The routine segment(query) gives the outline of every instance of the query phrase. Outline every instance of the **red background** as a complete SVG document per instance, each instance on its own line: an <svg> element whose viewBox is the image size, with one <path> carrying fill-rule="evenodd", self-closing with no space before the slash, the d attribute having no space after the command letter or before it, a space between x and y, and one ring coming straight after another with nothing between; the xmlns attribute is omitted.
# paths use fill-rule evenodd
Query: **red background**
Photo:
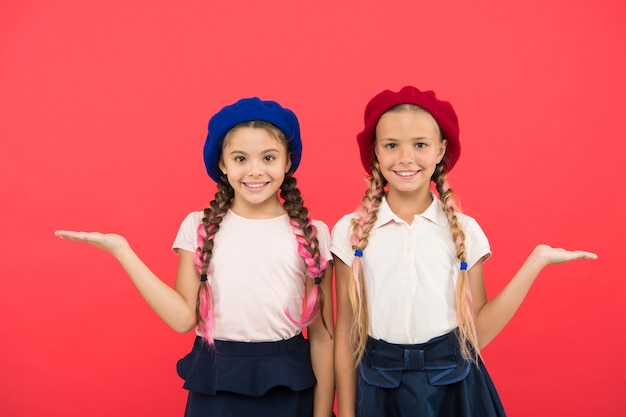
<svg viewBox="0 0 626 417"><path fill-rule="evenodd" d="M460 116L463 152L450 178L465 212L477 218L490 239L494 255L485 267L489 295L499 292L537 242L598 252L600 260L547 268L512 321L483 354L510 416L621 416L626 415L624 235L624 181L626 69L626 4L622 1L529 1L507 5L491 1L363 1L359 2L233 1L130 1L26 0L0 3L0 173L1 177L0 412L2 416L182 415L186 395L175 372L175 361L189 350L193 336L174 333L148 308L114 259L92 247L54 238L53 231L60 228L119 232L128 238L137 252L166 282L173 284L177 260L170 247L182 217L210 201L215 188L204 172L201 155L208 117L224 105L251 94L278 101L298 113L306 146L297 178L313 216L332 224L355 207L365 188L355 140L366 101L382 89L414 84L452 102Z"/></svg>

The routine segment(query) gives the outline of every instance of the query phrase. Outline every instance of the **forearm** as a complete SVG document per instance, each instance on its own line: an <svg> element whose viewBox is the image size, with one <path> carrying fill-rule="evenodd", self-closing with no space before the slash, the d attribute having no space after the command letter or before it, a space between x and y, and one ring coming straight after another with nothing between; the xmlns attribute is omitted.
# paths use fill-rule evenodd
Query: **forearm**
<svg viewBox="0 0 626 417"><path fill-rule="evenodd" d="M351 272L349 267L337 257L335 261L337 313L337 318L335 330L335 347L334 351L335 371L335 377L337 388L338 411L340 417L355 417L356 393L356 371L354 355L354 350L352 344L352 326L354 322L354 317L349 296L349 282L351 278Z"/></svg>
<svg viewBox="0 0 626 417"><path fill-rule="evenodd" d="M340 333L337 330L335 345L335 377L337 388L337 396L339 417L354 417L355 413L356 395L356 368L354 364L354 360L353 351L350 340L350 334Z"/></svg>
<svg viewBox="0 0 626 417"><path fill-rule="evenodd" d="M159 279L137 255L129 246L128 248L114 255L129 276L141 295L148 304L164 322L176 331L183 333L190 331L194 326L196 322L195 313L185 301L182 295Z"/></svg>
<svg viewBox="0 0 626 417"><path fill-rule="evenodd" d="M488 302L484 304L477 314L475 319L478 338L480 347L484 347L493 340L511 319L522 303L535 280L545 265L538 257L531 254L518 271L501 292Z"/></svg>
<svg viewBox="0 0 626 417"><path fill-rule="evenodd" d="M334 393L335 389L334 380L333 353L333 340L325 333L326 338L320 337L321 340L311 340L311 357L313 368L317 381L314 391L314 417L331 417L334 401Z"/></svg>

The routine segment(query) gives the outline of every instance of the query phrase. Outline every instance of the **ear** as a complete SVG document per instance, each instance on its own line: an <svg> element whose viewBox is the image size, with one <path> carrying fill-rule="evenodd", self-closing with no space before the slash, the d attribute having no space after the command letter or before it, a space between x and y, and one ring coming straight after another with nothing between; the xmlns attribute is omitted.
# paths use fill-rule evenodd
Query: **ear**
<svg viewBox="0 0 626 417"><path fill-rule="evenodd" d="M227 174L225 165L222 160L221 157L218 163L218 166L219 168L225 176Z"/></svg>
<svg viewBox="0 0 626 417"><path fill-rule="evenodd" d="M445 139L443 139L440 144L440 147L438 153L438 163L441 163L445 154L447 147L447 143L449 142Z"/></svg>
<svg viewBox="0 0 626 417"><path fill-rule="evenodd" d="M285 173L288 173L290 171L292 164L291 158L291 154L290 152L287 156L287 162L286 166Z"/></svg>

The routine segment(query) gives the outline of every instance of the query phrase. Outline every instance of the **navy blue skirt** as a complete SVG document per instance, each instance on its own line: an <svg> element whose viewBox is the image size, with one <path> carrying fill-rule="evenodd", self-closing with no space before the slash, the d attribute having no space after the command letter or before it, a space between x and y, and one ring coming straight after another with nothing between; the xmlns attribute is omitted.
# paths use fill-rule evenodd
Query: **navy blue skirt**
<svg viewBox="0 0 626 417"><path fill-rule="evenodd" d="M189 391L185 417L207 417L274 416L279 417L312 416L313 402L313 388L316 382L311 363L309 342L300 334L285 341L254 343L215 341L215 348L210 348L201 337L196 337L192 351L177 362L177 371L180 377L185 380L183 387Z"/></svg>
<svg viewBox="0 0 626 417"><path fill-rule="evenodd" d="M428 343L413 345L398 345L371 338L368 339L365 354L358 368L356 410L359 417L503 417L505 413L498 394L482 360L475 364L464 359L460 354L459 343L455 333L451 333L432 339Z"/></svg>

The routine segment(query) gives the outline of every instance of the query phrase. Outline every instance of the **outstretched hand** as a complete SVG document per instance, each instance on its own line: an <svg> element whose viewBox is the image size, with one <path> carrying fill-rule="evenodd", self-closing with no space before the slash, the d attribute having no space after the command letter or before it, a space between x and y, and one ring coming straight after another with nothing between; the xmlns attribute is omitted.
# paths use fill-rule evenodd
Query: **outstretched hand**
<svg viewBox="0 0 626 417"><path fill-rule="evenodd" d="M127 240L122 236L115 234L105 234L98 232L83 232L60 230L54 231L54 235L64 239L89 243L96 247L104 250L116 256L130 247Z"/></svg>
<svg viewBox="0 0 626 417"><path fill-rule="evenodd" d="M579 250L571 251L560 248L553 248L545 244L541 244L534 249L531 256L535 256L544 266L555 264L560 264L570 262L570 261L582 259L593 260L597 259L597 255L591 252Z"/></svg>

